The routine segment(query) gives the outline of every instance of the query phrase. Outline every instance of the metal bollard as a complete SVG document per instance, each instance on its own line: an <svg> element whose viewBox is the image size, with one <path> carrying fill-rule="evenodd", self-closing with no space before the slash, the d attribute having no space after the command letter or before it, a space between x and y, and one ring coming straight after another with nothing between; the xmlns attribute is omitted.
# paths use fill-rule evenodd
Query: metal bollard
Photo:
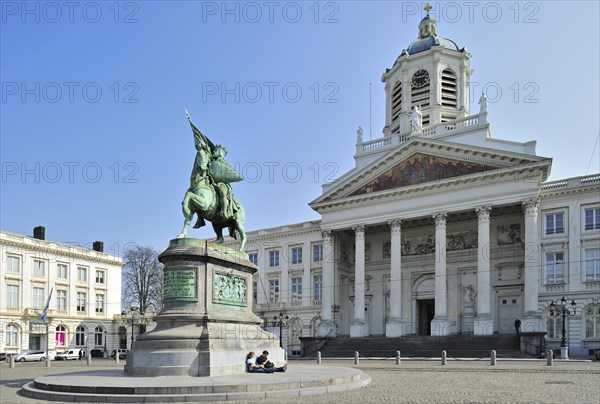
<svg viewBox="0 0 600 404"><path fill-rule="evenodd" d="M87 365L91 365L92 361L92 358L90 354L88 353L86 356L87 361Z"/></svg>
<svg viewBox="0 0 600 404"><path fill-rule="evenodd" d="M447 356L446 351L442 351L441 361L441 365L446 365L447 361Z"/></svg>
<svg viewBox="0 0 600 404"><path fill-rule="evenodd" d="M547 361L547 366L553 366L553 350L549 350L547 353L546 357Z"/></svg>
<svg viewBox="0 0 600 404"><path fill-rule="evenodd" d="M496 352L497 351L493 350L491 352L491 357L490 364L491 366L495 366L496 364Z"/></svg>
<svg viewBox="0 0 600 404"><path fill-rule="evenodd" d="M321 352L319 350L317 353L317 364L321 364L321 360L322 360L321 356Z"/></svg>
<svg viewBox="0 0 600 404"><path fill-rule="evenodd" d="M400 351L396 351L396 365L400 365L401 361L401 355Z"/></svg>
<svg viewBox="0 0 600 404"><path fill-rule="evenodd" d="M115 356L115 363L118 364L119 364L119 356L118 351Z"/></svg>
<svg viewBox="0 0 600 404"><path fill-rule="evenodd" d="M14 368L15 366L15 355L10 355L9 368Z"/></svg>
<svg viewBox="0 0 600 404"><path fill-rule="evenodd" d="M354 358L354 365L359 364L359 352L357 351L355 351Z"/></svg>
<svg viewBox="0 0 600 404"><path fill-rule="evenodd" d="M46 366L47 368L51 367L51 360L48 354L46 357L45 363L46 361Z"/></svg>

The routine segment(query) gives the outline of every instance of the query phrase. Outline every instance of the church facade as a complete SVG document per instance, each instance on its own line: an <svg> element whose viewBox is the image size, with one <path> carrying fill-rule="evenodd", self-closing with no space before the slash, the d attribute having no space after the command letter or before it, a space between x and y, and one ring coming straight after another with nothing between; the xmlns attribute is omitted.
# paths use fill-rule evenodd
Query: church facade
<svg viewBox="0 0 600 404"><path fill-rule="evenodd" d="M468 334L473 335L513 334L518 319L522 333L545 333L545 347L554 349L561 344L563 319L551 305L564 299L575 304L575 313L564 320L571 356L587 356L600 347L600 174L548 182L553 159L536 155L536 141L522 143L491 137L485 94L479 98L479 111L469 111L470 54L452 41L437 36L436 22L427 15L419 24L419 35L382 76L386 92L384 137L364 142L360 127L357 136L354 168L323 188L322 195L308 204L321 215L321 220L249 232L247 251L259 268L254 281L255 312L274 325L290 355L300 354L300 336L343 337Z"/></svg>

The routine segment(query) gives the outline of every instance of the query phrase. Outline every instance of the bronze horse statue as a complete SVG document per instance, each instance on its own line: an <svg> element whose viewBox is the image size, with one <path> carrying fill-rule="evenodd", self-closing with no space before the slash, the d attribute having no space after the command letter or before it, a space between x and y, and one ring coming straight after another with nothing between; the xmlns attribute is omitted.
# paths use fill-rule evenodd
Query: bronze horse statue
<svg viewBox="0 0 600 404"><path fill-rule="evenodd" d="M198 218L194 228L198 228L205 225L204 219L210 221L217 236L215 243L223 243L223 229L228 228L230 236L236 239L239 237L240 245L239 250L244 251L245 246L247 239L244 229L245 217L245 211L242 204L234 199L233 215L228 217L224 215L220 207L218 194L214 186L205 178L197 184L196 188L187 191L182 202L182 210L184 217L184 226L177 238L185 238L194 215L197 214Z"/></svg>

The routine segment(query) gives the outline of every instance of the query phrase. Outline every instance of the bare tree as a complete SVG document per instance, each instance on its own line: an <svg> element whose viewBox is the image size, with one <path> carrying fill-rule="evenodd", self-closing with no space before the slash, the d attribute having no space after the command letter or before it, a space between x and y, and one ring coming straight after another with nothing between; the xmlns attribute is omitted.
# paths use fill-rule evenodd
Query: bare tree
<svg viewBox="0 0 600 404"><path fill-rule="evenodd" d="M127 306L139 308L140 312L144 313L150 310L158 313L162 307L162 298L163 276L162 264L158 260L158 252L151 247L147 246L136 246L126 249L123 257L125 264L122 274L122 280L123 284L122 293L122 300Z"/></svg>

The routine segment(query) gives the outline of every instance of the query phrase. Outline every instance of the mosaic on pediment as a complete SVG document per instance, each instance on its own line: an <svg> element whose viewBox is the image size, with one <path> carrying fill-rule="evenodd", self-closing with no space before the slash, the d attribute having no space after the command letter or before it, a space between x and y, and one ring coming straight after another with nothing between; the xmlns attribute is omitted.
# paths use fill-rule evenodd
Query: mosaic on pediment
<svg viewBox="0 0 600 404"><path fill-rule="evenodd" d="M350 196L365 194L429 182L441 180L449 178L467 175L495 169L495 167L425 154L417 153L408 158L353 192Z"/></svg>

